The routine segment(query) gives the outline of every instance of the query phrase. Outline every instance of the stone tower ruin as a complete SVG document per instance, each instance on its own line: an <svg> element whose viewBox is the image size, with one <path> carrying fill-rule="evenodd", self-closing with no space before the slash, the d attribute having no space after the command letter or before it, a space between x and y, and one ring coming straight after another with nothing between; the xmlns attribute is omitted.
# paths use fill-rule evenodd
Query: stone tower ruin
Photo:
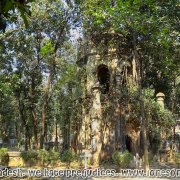
<svg viewBox="0 0 180 180"><path fill-rule="evenodd" d="M127 149L135 154L140 146L140 123L135 121L128 124L128 116L123 106L120 101L122 86L124 79L121 77L128 76L129 71L124 71L124 67L127 66L131 67L131 60L129 64L124 60L128 51L122 51L120 57L117 48L96 45L91 42L84 41L86 42L81 41L78 51L78 59L77 64L79 67L79 71L82 72L81 81L83 88L83 97L82 104L83 108L82 119L82 124L80 128L80 132L78 138L78 144L81 144L83 148L89 151L93 156L93 161L97 161L101 160L105 158L110 158L115 150L123 151Z"/></svg>

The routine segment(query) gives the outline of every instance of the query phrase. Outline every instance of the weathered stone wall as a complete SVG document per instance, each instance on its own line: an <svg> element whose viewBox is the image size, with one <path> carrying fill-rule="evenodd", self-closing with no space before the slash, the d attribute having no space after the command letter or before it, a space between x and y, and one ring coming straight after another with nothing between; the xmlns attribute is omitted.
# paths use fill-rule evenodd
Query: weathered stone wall
<svg viewBox="0 0 180 180"><path fill-rule="evenodd" d="M119 64L118 56L115 48L110 49L104 53L103 51L99 51L98 48L91 47L86 49L87 50L84 54L79 56L78 64L80 65L80 69L85 68L86 72L86 80L82 82L84 87L83 102L83 116L82 125L79 136L78 141L83 144L84 149L89 150L93 154L93 158L96 163L100 160L106 158L111 158L113 152L117 149L122 151L126 149L126 142L125 136L128 135L131 140L131 146L135 154L138 148L139 140L140 135L138 127L135 127L129 120L129 124L125 124L124 112L124 108L121 104L120 100L121 92L121 88L122 64ZM103 93L101 89L102 88L98 78L98 69L101 65L108 69L109 77L109 85L107 93Z"/></svg>

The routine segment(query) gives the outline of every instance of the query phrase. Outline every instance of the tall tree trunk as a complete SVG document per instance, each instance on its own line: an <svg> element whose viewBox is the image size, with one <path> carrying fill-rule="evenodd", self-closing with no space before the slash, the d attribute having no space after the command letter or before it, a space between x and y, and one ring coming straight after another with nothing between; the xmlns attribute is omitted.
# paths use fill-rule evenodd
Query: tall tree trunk
<svg viewBox="0 0 180 180"><path fill-rule="evenodd" d="M33 127L34 136L35 146L36 151L39 147L38 142L38 137L37 124L37 119L36 114L34 110L32 110L32 112L30 113L32 113Z"/></svg>
<svg viewBox="0 0 180 180"><path fill-rule="evenodd" d="M56 72L56 53L57 51L60 47L63 42L63 37L65 30L66 25L68 21L68 13L65 21L63 27L61 28L57 37L57 41L54 46L54 51L52 57L52 63L50 69L50 74L49 72L48 80L44 95L43 100L43 102L41 112L42 117L41 118L41 132L40 145L40 149L43 149L44 139L45 141L46 130L45 126L46 122L46 110L49 99L49 93L52 81Z"/></svg>
<svg viewBox="0 0 180 180"><path fill-rule="evenodd" d="M171 109L172 113L176 113L175 110L176 112L176 107L175 109L176 105L176 76L174 76L173 85L172 98L172 102ZM175 127L174 125L173 132L173 137L174 135L173 140L175 143Z"/></svg>
<svg viewBox="0 0 180 180"><path fill-rule="evenodd" d="M45 124L46 116L45 107L45 103L43 103L42 112L41 111L42 115L41 128L41 132L40 145L40 149L43 149L43 147L45 136Z"/></svg>
<svg viewBox="0 0 180 180"><path fill-rule="evenodd" d="M56 117L55 120L55 150L58 150L58 125Z"/></svg>
<svg viewBox="0 0 180 180"><path fill-rule="evenodd" d="M28 151L28 146L29 140L28 139L29 133L29 129L27 125L25 127L25 151Z"/></svg>
<svg viewBox="0 0 180 180"><path fill-rule="evenodd" d="M37 151L38 147L38 137L37 124L37 120L36 113L34 107L34 93L35 95L34 91L35 89L34 74L32 74L32 80L29 94L30 102L30 110L31 116L33 127L33 131L35 143L35 148Z"/></svg>
<svg viewBox="0 0 180 180"><path fill-rule="evenodd" d="M148 150L147 133L147 120L145 116L144 102L142 90L143 90L142 84L143 76L143 70L142 61L141 63L139 58L138 60L138 56L136 40L137 38L135 32L133 32L133 53L134 55L133 60L136 62L134 62L137 66L137 73L138 77L137 77L139 89L140 109L141 107L141 117L140 117L142 121L142 135L144 143L144 153L143 151L144 157L144 168L146 172L149 170L149 165L148 154Z"/></svg>
<svg viewBox="0 0 180 180"><path fill-rule="evenodd" d="M18 105L19 115L20 118L22 123L23 123L23 125L25 128L25 149L27 152L28 148L28 140L30 132L29 134L29 128L25 118L24 111L24 105L21 101L20 97L20 93L18 93L18 95L16 97L18 101Z"/></svg>
<svg viewBox="0 0 180 180"><path fill-rule="evenodd" d="M63 137L63 149L62 147L63 151L64 151L69 149L70 145L70 117L68 114L64 124Z"/></svg>
<svg viewBox="0 0 180 180"><path fill-rule="evenodd" d="M46 133L46 127L45 129L46 119L46 109L48 102L49 96L49 92L51 85L51 74L50 72L48 79L47 85L45 91L43 99L43 102L41 112L42 117L41 118L41 132L40 145L40 149L43 149L44 142Z"/></svg>
<svg viewBox="0 0 180 180"><path fill-rule="evenodd" d="M144 154L143 152L144 156L144 168L146 172L149 170L149 166L148 153L148 149L147 134L147 121L145 117L144 101L143 98L142 93L142 89L141 84L139 88L140 90L140 105L141 109L142 125L142 136L144 141L143 145L144 143Z"/></svg>

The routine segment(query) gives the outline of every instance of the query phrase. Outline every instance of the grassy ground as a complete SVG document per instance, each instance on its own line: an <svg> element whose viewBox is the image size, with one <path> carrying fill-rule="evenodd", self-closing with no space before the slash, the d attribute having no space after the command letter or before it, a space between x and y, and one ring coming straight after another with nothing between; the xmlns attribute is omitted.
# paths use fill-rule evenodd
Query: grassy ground
<svg viewBox="0 0 180 180"><path fill-rule="evenodd" d="M70 165L70 167L67 163L63 163L59 161L57 164L45 166L44 167L36 165L37 166L28 167L26 166L20 157L12 157L10 158L9 167L14 168L21 168L25 170L26 171L29 169L37 169L41 170L44 168L61 170L72 169L78 169L83 170L84 168L84 162L72 162ZM4 177L1 179L8 180L14 180L12 179L25 180L23 179L31 180L68 180L66 179L71 180L75 179L78 180L82 179L93 180L117 180L115 179L122 180L135 180L139 179L148 180L157 180L155 179L164 180L171 180L169 179L180 180L177 178L137 178L133 178L107 177L92 177L86 178L78 177L66 178L68 177L58 178L40 178L30 177L32 178L25 176L27 177L21 178L4 178ZM152 162L150 169L170 169L174 168L178 169L180 168L178 163L176 163L173 161L172 161L168 163L164 162L165 163L157 162ZM104 169L116 169L116 170L120 169L111 162L105 161L107 162L104 162L98 167L90 165L90 162L88 162L88 169L93 169L97 168Z"/></svg>

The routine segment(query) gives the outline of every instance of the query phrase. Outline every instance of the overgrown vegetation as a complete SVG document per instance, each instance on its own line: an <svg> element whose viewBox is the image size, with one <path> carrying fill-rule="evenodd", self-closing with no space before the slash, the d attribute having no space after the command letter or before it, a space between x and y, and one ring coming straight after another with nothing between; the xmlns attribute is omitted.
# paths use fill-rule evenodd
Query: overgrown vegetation
<svg viewBox="0 0 180 180"><path fill-rule="evenodd" d="M0 151L0 157L1 165L4 166L8 166L9 162L9 158L8 149L6 148L1 148Z"/></svg>
<svg viewBox="0 0 180 180"><path fill-rule="evenodd" d="M57 152L53 150L48 151L43 149L39 150L41 151L27 151L21 152L21 156L25 164L25 165L30 166L37 165L46 166L50 165L52 166L56 164L58 162L59 158L59 152Z"/></svg>
<svg viewBox="0 0 180 180"><path fill-rule="evenodd" d="M127 168L130 163L133 159L133 155L127 151L123 152L124 153L117 151L115 151L112 156L112 158L115 164L120 168Z"/></svg>
<svg viewBox="0 0 180 180"><path fill-rule="evenodd" d="M96 70L91 73L85 65L91 45L104 60L109 49L116 49L115 58L119 67L114 70L110 68L110 72L116 72L120 77L120 88L114 87L117 83L116 77L110 75L111 85L110 93L100 100L104 102L109 98L108 104L104 111L106 116L113 117L112 113L116 99L121 111L120 117L127 123L131 120L136 121L143 140L143 154L146 154L144 162L148 161L148 149L154 155L158 153L161 143L161 130L166 131L166 140L173 142L174 138L171 129L176 125L176 120L180 115L180 82L179 43L179 4L178 0L153 1L147 0L143 1L105 0L77 0L59 1L43 0L39 1L29 0L25 1L9 0L1 0L0 5L0 30L4 31L0 33L0 137L5 145L9 144L9 139L17 139L19 146L25 150L21 155L25 163L33 164L40 160L42 166L55 163L59 158L59 152L43 150L45 144L53 141L56 151L62 151L60 159L70 165L75 155L69 150L70 146L77 154L78 148L77 140L85 118L85 113L90 113L93 105L92 94L87 94L88 75L91 74L98 81ZM113 158L116 164L126 168L128 163L132 157L127 151L123 154L115 151ZM83 45L83 51L85 58L82 64L75 63L80 57L80 48L76 36L81 37L82 42L87 42ZM158 92L163 92L165 96L165 109L161 108L154 98ZM7 164L8 160L7 152L2 149L2 163ZM87 122L85 129L92 128ZM87 148L86 142L82 147ZM121 92L116 94L117 89Z"/></svg>
<svg viewBox="0 0 180 180"><path fill-rule="evenodd" d="M24 162L26 166L32 166L37 164L38 160L38 152L34 151L24 151L23 153L22 151L20 155Z"/></svg>
<svg viewBox="0 0 180 180"><path fill-rule="evenodd" d="M66 162L69 167L70 167L71 161L72 163L75 159L75 155L71 152L73 151L67 150L65 151L61 154L60 159L62 162Z"/></svg>
<svg viewBox="0 0 180 180"><path fill-rule="evenodd" d="M41 165L43 166L54 165L57 163L60 158L59 157L59 152L55 152L54 150L46 151L48 150L41 149L38 153L38 157Z"/></svg>
<svg viewBox="0 0 180 180"><path fill-rule="evenodd" d="M178 153L175 153L174 159L178 166L179 168L180 166L180 153L176 152Z"/></svg>

